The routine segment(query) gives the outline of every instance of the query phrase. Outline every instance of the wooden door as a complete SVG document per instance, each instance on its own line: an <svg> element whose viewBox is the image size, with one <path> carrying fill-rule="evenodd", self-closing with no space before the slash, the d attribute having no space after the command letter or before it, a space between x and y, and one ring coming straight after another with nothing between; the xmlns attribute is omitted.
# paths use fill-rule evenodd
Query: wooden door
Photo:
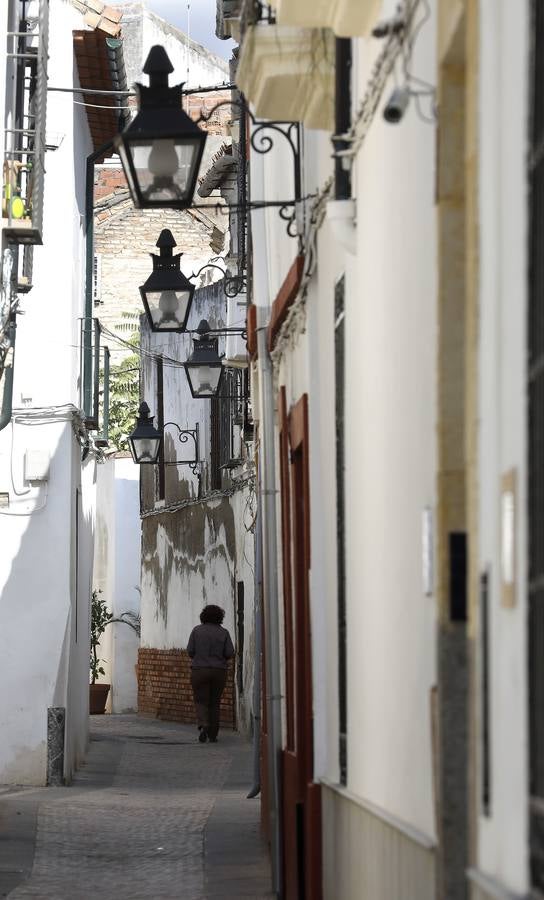
<svg viewBox="0 0 544 900"><path fill-rule="evenodd" d="M310 546L310 509L308 449L308 398L305 394L287 416L284 391L280 395L280 461L282 504L282 520L286 693L286 747L283 754L283 816L285 895L288 900L321 900L321 816L320 787L313 783L313 713L311 624L309 594Z"/></svg>

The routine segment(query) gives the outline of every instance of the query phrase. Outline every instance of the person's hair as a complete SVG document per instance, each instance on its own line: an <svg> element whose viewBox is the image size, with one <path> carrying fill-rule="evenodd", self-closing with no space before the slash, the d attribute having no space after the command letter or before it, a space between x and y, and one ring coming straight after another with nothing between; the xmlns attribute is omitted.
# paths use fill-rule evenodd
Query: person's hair
<svg viewBox="0 0 544 900"><path fill-rule="evenodd" d="M206 624L208 623L220 625L222 624L225 614L224 610L220 607L212 604L204 607L200 614L200 619L202 624Z"/></svg>

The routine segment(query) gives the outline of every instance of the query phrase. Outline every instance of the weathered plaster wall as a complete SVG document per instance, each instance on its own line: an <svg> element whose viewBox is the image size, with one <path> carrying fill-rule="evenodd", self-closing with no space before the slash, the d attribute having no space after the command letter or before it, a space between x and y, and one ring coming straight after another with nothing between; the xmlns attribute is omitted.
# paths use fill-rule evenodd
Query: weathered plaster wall
<svg viewBox="0 0 544 900"><path fill-rule="evenodd" d="M243 667L244 687L238 710L239 727L248 730L251 705L254 664L254 591L253 558L254 551L252 509L248 489L243 489L228 497L193 502L185 508L144 518L142 524L142 629L141 647L146 648L185 648L192 628L199 623L200 610L208 603L216 603L225 609L225 625L237 645L236 609L237 583L243 581L245 602Z"/></svg>
<svg viewBox="0 0 544 900"><path fill-rule="evenodd" d="M211 492L210 468L211 450L211 402L192 398L182 364L192 350L191 334L153 334L143 321L141 333L142 347L145 352L142 362L142 395L156 416L158 403L156 362L147 354L163 354L164 423L176 423L165 427L165 462L191 458L194 452L193 443L180 444L175 426L193 430L198 423L200 465L196 473L184 464L166 466L164 498L159 497L157 466L141 466L142 532L142 573L141 577L142 647L158 650L185 648L192 627L199 622L199 612L206 603L217 603L226 610L225 623L236 645L235 608L238 581L244 583L244 690L238 693L238 721L242 729L248 730L252 697L254 634L253 598L254 594L254 554L253 521L255 510L254 497L248 484L236 488L235 481L244 481L249 471L246 464L223 475L224 491ZM195 328L202 317L207 319L213 329L225 325L227 307L222 285L218 283L197 291L194 296L189 326ZM224 352L224 341L222 337L218 352Z"/></svg>
<svg viewBox="0 0 544 900"><path fill-rule="evenodd" d="M170 24L148 9L145 3L127 3L123 8L122 30L128 83L133 84L136 80L148 84L147 76L142 73L142 68L151 46L160 44L164 46L174 67L174 71L170 77L170 83L187 82L187 87L208 86L228 81L228 63L189 38L184 32Z"/></svg>

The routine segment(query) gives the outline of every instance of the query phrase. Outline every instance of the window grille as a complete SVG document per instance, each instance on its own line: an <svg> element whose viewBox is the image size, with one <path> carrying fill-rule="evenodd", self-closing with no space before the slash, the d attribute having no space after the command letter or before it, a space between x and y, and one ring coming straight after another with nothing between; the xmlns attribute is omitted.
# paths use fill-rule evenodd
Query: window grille
<svg viewBox="0 0 544 900"><path fill-rule="evenodd" d="M97 306L102 303L101 296L101 256L96 254L93 258L93 274L92 285L93 305Z"/></svg>
<svg viewBox="0 0 544 900"><path fill-rule="evenodd" d="M211 400L211 442L210 485L211 489L219 489L222 485L222 471L230 468L240 463L242 452L242 438L246 421L246 403L244 399L245 370L234 368L225 368L219 396Z"/></svg>
<svg viewBox="0 0 544 900"><path fill-rule="evenodd" d="M80 405L84 413L86 425L89 430L97 430L99 426L100 386L100 357L101 327L98 318L84 318L80 320L81 325L80 344ZM86 347L90 349L90 361L92 378L86 381L83 377Z"/></svg>
<svg viewBox="0 0 544 900"><path fill-rule="evenodd" d="M37 18L27 15L28 3L20 0L16 29L7 33L7 84L12 86L7 93L2 198L2 218L6 239L13 243L31 245L42 243L43 206L45 167L44 163L47 87L48 34L49 0L39 0ZM26 258L26 288L31 282L32 255Z"/></svg>
<svg viewBox="0 0 544 900"><path fill-rule="evenodd" d="M109 399L110 377L110 351L106 345L103 352L103 381L101 409L102 431L95 440L96 445L102 447L107 447L109 440Z"/></svg>

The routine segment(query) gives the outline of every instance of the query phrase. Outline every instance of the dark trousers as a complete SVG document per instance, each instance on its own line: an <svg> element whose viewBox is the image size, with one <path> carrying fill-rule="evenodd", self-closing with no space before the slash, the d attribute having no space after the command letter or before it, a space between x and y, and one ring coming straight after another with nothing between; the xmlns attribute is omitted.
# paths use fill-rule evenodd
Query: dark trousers
<svg viewBox="0 0 544 900"><path fill-rule="evenodd" d="M198 726L206 728L208 735L211 739L216 738L219 730L219 718L220 700L226 683L227 669L207 667L208 668L191 668L191 680L196 710Z"/></svg>

